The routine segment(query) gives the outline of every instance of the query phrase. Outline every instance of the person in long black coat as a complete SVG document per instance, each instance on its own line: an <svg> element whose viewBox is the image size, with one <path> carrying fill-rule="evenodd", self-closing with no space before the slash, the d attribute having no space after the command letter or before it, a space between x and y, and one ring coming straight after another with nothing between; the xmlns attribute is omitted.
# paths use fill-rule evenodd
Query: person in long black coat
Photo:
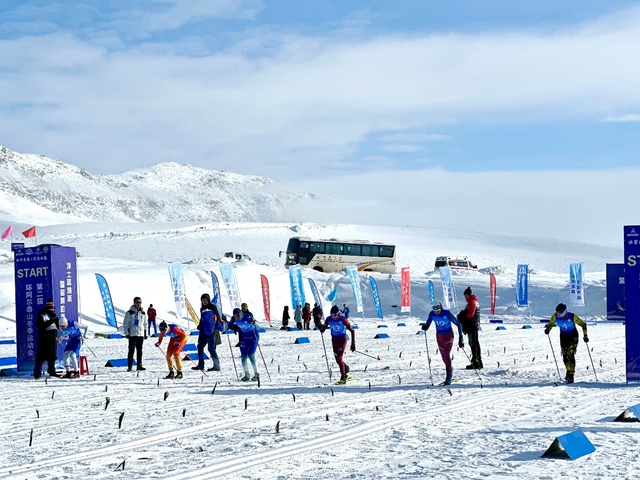
<svg viewBox="0 0 640 480"><path fill-rule="evenodd" d="M44 307L39 310L36 320L36 325L38 332L38 342L33 375L35 379L41 378L43 362L48 362L47 371L50 376L58 377L62 376L56 373L55 365L57 354L57 340L59 324L59 319L55 312L55 307L52 299L48 299Z"/></svg>

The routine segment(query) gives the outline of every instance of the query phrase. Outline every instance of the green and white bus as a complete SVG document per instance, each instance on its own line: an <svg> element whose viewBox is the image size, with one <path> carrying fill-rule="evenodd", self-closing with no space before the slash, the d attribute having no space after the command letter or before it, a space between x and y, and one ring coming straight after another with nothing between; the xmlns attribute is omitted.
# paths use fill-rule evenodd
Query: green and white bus
<svg viewBox="0 0 640 480"><path fill-rule="evenodd" d="M289 240L286 252L285 266L288 267L296 264L322 272L335 272L340 271L351 265L356 265L359 271L368 271L384 273L396 273L396 246L363 240L312 239L307 237L294 237Z"/></svg>

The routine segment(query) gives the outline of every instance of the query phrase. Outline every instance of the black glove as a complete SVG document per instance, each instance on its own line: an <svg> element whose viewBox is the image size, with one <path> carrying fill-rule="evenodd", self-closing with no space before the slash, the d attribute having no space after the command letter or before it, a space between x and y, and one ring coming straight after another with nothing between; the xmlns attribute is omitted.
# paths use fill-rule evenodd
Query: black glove
<svg viewBox="0 0 640 480"><path fill-rule="evenodd" d="M351 352L355 352L356 348L355 342L353 340L351 343L351 349L350 347Z"/></svg>
<svg viewBox="0 0 640 480"><path fill-rule="evenodd" d="M549 328L545 328L544 331L544 332L547 336L548 334L549 336L550 330Z"/></svg>
<svg viewBox="0 0 640 480"><path fill-rule="evenodd" d="M318 326L318 330L319 330L322 335L326 329L327 328L323 325L321 324L319 325Z"/></svg>
<svg viewBox="0 0 640 480"><path fill-rule="evenodd" d="M587 335L586 334L583 338L584 342L587 343L589 342L589 339Z"/></svg>
<svg viewBox="0 0 640 480"><path fill-rule="evenodd" d="M428 323L423 323L421 327L421 328L423 331L427 331L429 327L427 324Z"/></svg>
<svg viewBox="0 0 640 480"><path fill-rule="evenodd" d="M464 341L462 337L459 337L459 341L458 344L459 348L464 348Z"/></svg>

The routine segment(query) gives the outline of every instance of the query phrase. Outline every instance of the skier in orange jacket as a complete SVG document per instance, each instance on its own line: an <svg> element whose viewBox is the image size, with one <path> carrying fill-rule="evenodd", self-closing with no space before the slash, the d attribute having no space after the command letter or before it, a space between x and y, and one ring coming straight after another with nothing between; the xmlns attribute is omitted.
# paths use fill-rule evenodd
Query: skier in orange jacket
<svg viewBox="0 0 640 480"><path fill-rule="evenodd" d="M156 347L160 347L165 335L171 338L167 349L166 356L167 363L169 370L169 374L164 378L169 379L179 379L183 378L182 369L182 363L180 355L187 341L188 336L184 330L179 326L174 324L167 325L167 323L163 321L159 324L160 333ZM177 371L174 375L173 365L173 361L175 358L175 362Z"/></svg>

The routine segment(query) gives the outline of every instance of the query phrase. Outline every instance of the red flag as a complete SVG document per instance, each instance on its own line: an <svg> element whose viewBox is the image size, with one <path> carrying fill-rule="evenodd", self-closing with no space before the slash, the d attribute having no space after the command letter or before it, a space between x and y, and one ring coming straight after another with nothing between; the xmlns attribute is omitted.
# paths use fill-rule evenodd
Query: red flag
<svg viewBox="0 0 640 480"><path fill-rule="evenodd" d="M261 280L263 300L265 318L269 323L271 322L270 315L270 302L269 285L267 277L261 274Z"/></svg>
<svg viewBox="0 0 640 480"><path fill-rule="evenodd" d="M13 232L13 229L11 224L4 232L1 237L2 240L6 239L7 237L12 236Z"/></svg>
<svg viewBox="0 0 640 480"><path fill-rule="evenodd" d="M24 237L29 238L34 237L37 235L35 226L34 226L29 229L23 232L22 233Z"/></svg>
<svg viewBox="0 0 640 480"><path fill-rule="evenodd" d="M496 279L494 274L490 272L490 309L491 315L495 315L496 292Z"/></svg>
<svg viewBox="0 0 640 480"><path fill-rule="evenodd" d="M410 267L403 267L401 270L401 289L402 295L401 312L410 312L411 308L411 298L410 275Z"/></svg>

